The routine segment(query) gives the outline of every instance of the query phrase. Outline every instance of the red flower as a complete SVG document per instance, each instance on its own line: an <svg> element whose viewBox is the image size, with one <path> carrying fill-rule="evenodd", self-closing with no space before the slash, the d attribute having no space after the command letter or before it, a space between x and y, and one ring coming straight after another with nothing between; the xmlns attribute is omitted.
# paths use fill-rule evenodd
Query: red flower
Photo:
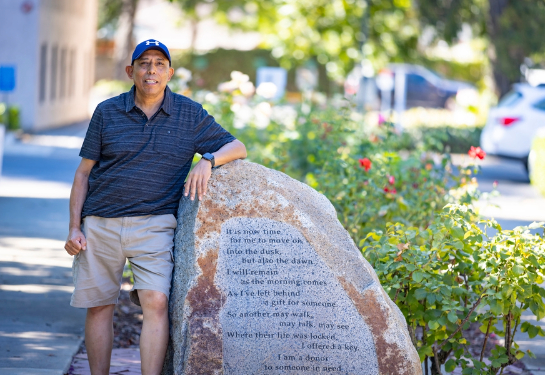
<svg viewBox="0 0 545 375"><path fill-rule="evenodd" d="M383 189L385 193L389 193L396 194L397 192L398 191L394 188L391 189L387 187L383 187L385 188Z"/></svg>
<svg viewBox="0 0 545 375"><path fill-rule="evenodd" d="M372 165L371 161L367 158L362 158L364 159L359 159L359 161L360 167L364 168L364 169L366 172L370 170Z"/></svg>
<svg viewBox="0 0 545 375"><path fill-rule="evenodd" d="M388 179L388 181L390 185L394 185L395 183L395 177L393 176L389 176Z"/></svg>
<svg viewBox="0 0 545 375"><path fill-rule="evenodd" d="M477 158L481 159L481 160L485 158L486 154L480 147L477 147L471 146L470 150L468 151L468 155L472 158Z"/></svg>
<svg viewBox="0 0 545 375"><path fill-rule="evenodd" d="M397 192L395 188L392 188L391 192L392 194L396 194Z"/></svg>
<svg viewBox="0 0 545 375"><path fill-rule="evenodd" d="M385 187L384 190L385 193L389 193L390 191L388 187Z"/></svg>

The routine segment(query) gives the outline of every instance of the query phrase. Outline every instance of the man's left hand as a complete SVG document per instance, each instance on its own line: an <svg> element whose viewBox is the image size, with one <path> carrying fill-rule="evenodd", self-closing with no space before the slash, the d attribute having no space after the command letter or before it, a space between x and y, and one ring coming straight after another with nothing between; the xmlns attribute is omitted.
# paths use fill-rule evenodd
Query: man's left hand
<svg viewBox="0 0 545 375"><path fill-rule="evenodd" d="M190 199L194 200L196 192L198 195L198 199L201 201L206 194L208 181L211 176L211 172L212 166L210 161L203 159L201 159L195 166L189 174L187 179L185 183L184 194L186 196L190 195Z"/></svg>

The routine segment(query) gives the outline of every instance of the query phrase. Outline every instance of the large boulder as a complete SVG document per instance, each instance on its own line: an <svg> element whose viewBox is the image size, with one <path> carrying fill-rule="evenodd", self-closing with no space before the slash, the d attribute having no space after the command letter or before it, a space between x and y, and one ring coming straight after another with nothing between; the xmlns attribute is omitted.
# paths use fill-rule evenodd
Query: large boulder
<svg viewBox="0 0 545 375"><path fill-rule="evenodd" d="M200 202L183 197L180 203L174 253L175 265L170 303L171 339L164 368L164 374L215 374L238 375L269 374L389 374L393 375L422 374L422 368L402 314L382 288L375 273L338 220L334 208L325 196L284 174L250 162L235 161L215 170L210 180L206 197Z"/></svg>

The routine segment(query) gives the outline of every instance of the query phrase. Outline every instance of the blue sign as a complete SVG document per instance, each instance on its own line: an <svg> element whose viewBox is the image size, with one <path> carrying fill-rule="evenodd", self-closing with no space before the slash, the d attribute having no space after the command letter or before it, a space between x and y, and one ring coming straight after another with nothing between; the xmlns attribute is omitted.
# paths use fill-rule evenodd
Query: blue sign
<svg viewBox="0 0 545 375"><path fill-rule="evenodd" d="M283 97L285 92L287 81L287 70L283 68L277 67L259 67L257 70L256 84L258 88L261 83L269 82L275 85L277 90L272 99L279 99Z"/></svg>
<svg viewBox="0 0 545 375"><path fill-rule="evenodd" d="M0 66L0 91L9 92L14 90L15 88L15 67L13 66Z"/></svg>

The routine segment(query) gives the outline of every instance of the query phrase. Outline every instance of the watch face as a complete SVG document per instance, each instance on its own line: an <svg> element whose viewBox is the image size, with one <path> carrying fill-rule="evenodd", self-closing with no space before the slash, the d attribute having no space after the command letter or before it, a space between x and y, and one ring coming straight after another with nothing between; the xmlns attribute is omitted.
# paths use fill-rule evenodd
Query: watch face
<svg viewBox="0 0 545 375"><path fill-rule="evenodd" d="M211 162L212 166L213 168L215 163L214 156L212 154L208 153L207 153L203 155L202 158Z"/></svg>

